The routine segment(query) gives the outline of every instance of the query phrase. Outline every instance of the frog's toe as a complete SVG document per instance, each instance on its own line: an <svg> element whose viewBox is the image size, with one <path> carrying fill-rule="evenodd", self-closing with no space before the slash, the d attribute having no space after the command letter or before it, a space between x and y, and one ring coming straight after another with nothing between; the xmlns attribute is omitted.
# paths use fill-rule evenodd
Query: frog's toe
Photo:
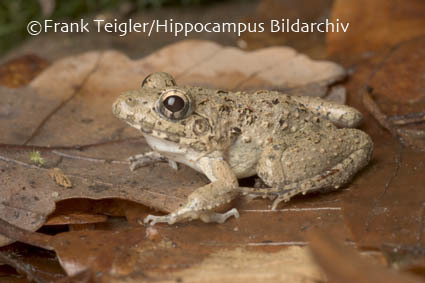
<svg viewBox="0 0 425 283"><path fill-rule="evenodd" d="M234 216L235 218L239 218L239 212L236 208L232 208L232 209L222 214L224 219L224 221L223 222L227 220L227 218Z"/></svg>
<svg viewBox="0 0 425 283"><path fill-rule="evenodd" d="M303 195L307 192L305 191L301 191L294 189L289 189L287 190L283 190L283 192L280 192L276 198L274 200L272 204L271 210L275 211L280 203L283 202L287 202L294 196L301 192Z"/></svg>
<svg viewBox="0 0 425 283"><path fill-rule="evenodd" d="M131 171L134 171L141 167L146 166L143 163L139 162L134 162L130 161L130 166L129 166Z"/></svg>
<svg viewBox="0 0 425 283"><path fill-rule="evenodd" d="M169 158L168 162L169 166L173 169L176 170L178 170L178 163L170 159Z"/></svg>
<svg viewBox="0 0 425 283"><path fill-rule="evenodd" d="M277 197L273 202L272 205L271 210L275 211L280 203L285 200L285 199L281 197Z"/></svg>

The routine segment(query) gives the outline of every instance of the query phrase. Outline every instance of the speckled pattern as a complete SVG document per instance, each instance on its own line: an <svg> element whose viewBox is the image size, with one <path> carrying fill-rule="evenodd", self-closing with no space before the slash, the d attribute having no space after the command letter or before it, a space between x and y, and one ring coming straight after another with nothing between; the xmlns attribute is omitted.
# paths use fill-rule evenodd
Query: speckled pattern
<svg viewBox="0 0 425 283"><path fill-rule="evenodd" d="M113 106L113 114L141 131L156 154L146 153L131 158L132 169L157 161L170 160L170 165L176 168L176 162L185 164L203 173L210 179L211 183L199 188L190 195L185 205L167 216L149 216L145 219L146 223L166 222L170 224L180 221L192 219L200 219L206 222L223 222L230 216L240 216L235 208L223 214L212 211L217 207L229 202L241 193L274 198L273 209L282 201L287 201L296 194L319 190L333 190L339 188L369 162L373 149L373 144L369 136L360 130L350 128L358 125L362 118L361 113L350 107L311 97L289 96L275 91L234 92L187 86L177 86L174 79L167 73L153 73L145 79L141 89L122 93ZM270 188L253 188L239 187L236 179L251 176L257 174Z"/></svg>

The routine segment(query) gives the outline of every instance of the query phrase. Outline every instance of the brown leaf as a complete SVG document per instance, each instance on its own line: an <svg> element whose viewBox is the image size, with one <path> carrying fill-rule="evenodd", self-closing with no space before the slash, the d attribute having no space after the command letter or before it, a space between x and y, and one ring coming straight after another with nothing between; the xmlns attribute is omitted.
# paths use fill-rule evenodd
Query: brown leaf
<svg viewBox="0 0 425 283"><path fill-rule="evenodd" d="M378 121L396 137L407 146L420 150L425 151L425 128L424 124L425 120L423 110L425 107L425 94L423 90L425 87L425 81L422 76L425 70L425 36L400 43L387 53L379 64L375 66L366 84L365 92L363 93L365 105Z"/></svg>
<svg viewBox="0 0 425 283"><path fill-rule="evenodd" d="M423 90L425 86L425 81L423 75L425 68L425 34L423 37L414 39L400 43L393 47L392 51L387 54L383 59L381 64L377 66L368 84L372 88L374 93L379 94L379 96L386 99L385 104L393 104L386 106L390 115L420 111L425 109L425 94ZM395 103L399 103L398 109L393 106ZM401 106L408 109L400 109ZM390 113L394 111L395 109L396 113ZM425 21L423 27L425 29Z"/></svg>
<svg viewBox="0 0 425 283"><path fill-rule="evenodd" d="M112 273L117 274L128 274L138 267L134 265L135 261L134 254L131 249L144 240L144 228L140 227L132 227L131 229L111 231L100 230L86 231L74 231L57 235L52 240L51 244L53 245L63 267L67 274L72 276L89 269L99 272L106 272L113 269ZM84 250L84 256L81 254Z"/></svg>
<svg viewBox="0 0 425 283"><path fill-rule="evenodd" d="M311 233L309 237L311 241L311 248L315 259L324 270L330 282L363 283L388 282L389 283L418 283L423 281L419 278L408 274L402 274L384 267L376 265L364 258L363 258L352 249L342 245L328 234L316 231L316 233Z"/></svg>
<svg viewBox="0 0 425 283"><path fill-rule="evenodd" d="M10 156L17 159L7 158L8 162L2 165L3 172L1 174L6 177L0 179L1 187L10 189L1 191L3 200L0 206L1 215L9 221L16 224L32 230L39 228L43 223L47 215L53 212L56 201L71 198L89 198L93 199L118 198L131 200L166 211L171 211L177 207L193 189L205 183L205 177L183 166L177 173L165 164L160 164L153 167L142 168L135 172L130 172L127 164L100 162L95 162L85 159L62 158L61 167L73 183L72 189L59 186L51 180L47 173L48 169L24 163L29 151L3 151L3 155ZM118 151L125 157L136 153L140 150L147 149L146 145L138 143L130 144L125 142L120 144ZM90 156L100 156L112 151L113 146L106 146L84 152ZM47 164L54 163L58 156L49 150L42 154ZM81 173L81 168L85 169ZM109 175L104 175L107 171ZM169 189L172 193L167 192Z"/></svg>
<svg viewBox="0 0 425 283"><path fill-rule="evenodd" d="M184 166L177 172L162 163L133 172L128 171L128 162L124 161L127 157L150 150L143 139L136 139L140 134L114 117L111 112L111 105L121 91L138 88L143 78L153 71L162 70L174 75L179 84L191 84L230 89L269 88L281 89L298 93L309 92L313 95L324 96L329 92L328 85L333 84L345 76L344 70L334 63L313 61L289 48L270 48L247 53L234 48L226 48L211 42L203 41L185 41L165 48L143 59L134 61L119 53L112 51L88 53L58 61L31 82L29 88L12 91L5 89L1 90L5 102L0 127L10 128L1 138L1 173L0 186L7 189L1 191L0 216L13 224L31 230L36 230L45 222L46 216L52 212L57 201L73 198L89 198L93 199L116 198L131 200L164 211L172 211L185 201L188 194L196 188L206 183L206 177ZM50 180L46 172L51 168L60 168L73 184L72 189L59 186ZM40 152L44 164L29 164L29 153L32 149ZM0 237L0 244L10 243L8 239Z"/></svg>
<svg viewBox="0 0 425 283"><path fill-rule="evenodd" d="M222 248L232 249L237 247L246 248L259 253L242 253L251 259L243 265L247 268L252 264L259 265L265 259L273 259L277 266L283 266L278 262L285 255L305 258L305 248L295 248L290 251L301 251L301 253L283 252L269 256L264 252L278 252L288 246L305 246L304 234L317 225L332 233L333 237L340 239L351 238L343 222L341 211L338 207L326 207L330 203L334 205L338 194L319 196L310 196L310 200L295 198L290 207L275 211L263 208L268 204L260 200L235 204L239 209L242 216L240 219L231 219L223 224L208 224L199 222L183 223L172 226L162 225L147 228L139 225L132 226L120 224L109 229L100 229L96 231L74 231L70 233L62 233L52 236L31 232L23 232L7 223L2 225L5 235L33 245L55 250L62 265L68 274L73 274L86 269L91 269L95 272L102 272L106 276L122 276L128 274L137 278L144 277L161 279L177 276L190 277L191 274L198 276L200 269L213 267L208 263L225 260L225 254L209 255ZM303 276L296 276L297 270L304 270L317 279L316 268L304 259L299 259L304 263L301 267L298 260L288 259L285 271L273 267L257 275L260 277L272 275L277 278L285 278L289 276L298 280L307 279ZM105 211L114 210L119 207L134 209L127 201L120 205L117 201L93 201L85 203L83 199L82 208L91 206L94 211L98 209ZM78 200L65 200L58 205L63 208L66 202L77 208ZM222 274L223 278L228 276L237 269L230 266L226 273ZM190 272L171 274L169 273L192 267ZM206 264L198 264L206 258L208 258ZM230 252L234 255L241 254Z"/></svg>
<svg viewBox="0 0 425 283"><path fill-rule="evenodd" d="M375 52L384 48L390 47L402 42L424 35L425 18L423 16L425 12L425 2L421 0L396 0L392 1L380 0L371 1L365 0L336 0L333 5L332 16L333 21L339 20L350 23L347 33L327 33L327 39L328 53L334 56L338 56L342 60L358 61L369 57Z"/></svg>
<svg viewBox="0 0 425 283"><path fill-rule="evenodd" d="M21 274L26 275L28 281L35 282L55 282L59 279L65 277L66 275L60 265L56 260L56 255L52 252L36 248L19 243L16 243L5 247L0 248L0 262L8 265L16 269ZM9 282L6 278L0 277L2 282Z"/></svg>
<svg viewBox="0 0 425 283"><path fill-rule="evenodd" d="M351 193L342 197L343 214L358 246L365 248L397 247L398 251L411 250L404 262L412 262L411 258L420 251L425 239L423 230L425 217L423 204L425 200L424 189L425 156L416 149L424 149L423 124L422 114L424 107L424 64L424 44L423 33L425 26L423 15L425 8L425 2L413 0L405 1L377 1L335 1L333 19L339 18L350 22L349 33L328 34L328 51L335 58L339 58L341 63L352 68L353 73L346 86L350 103L365 114L363 129L370 134L374 142L375 151L371 164L350 184ZM400 260L395 260L394 265L400 265Z"/></svg>
<svg viewBox="0 0 425 283"><path fill-rule="evenodd" d="M423 172L425 171L424 154L411 147L400 144L399 137L403 138L399 132L401 125L394 124L390 116L395 114L407 117L417 117L423 104L420 98L424 95L419 90L423 84L419 78L422 72L423 38L417 38L398 43L393 47L366 58L360 58L353 50L349 49L340 53L343 64L351 64L354 57L358 63L354 68L355 71L346 85L347 91L350 95L350 103L365 114L363 129L371 136L375 146L373 158L369 166L358 175L349 186L350 194L345 195L341 198L344 217L353 234L354 240L359 247L374 248L379 248L383 245L398 245L404 248L411 248L424 243L423 229L425 220L423 204L425 200L425 196L423 192L425 181ZM418 131L424 127L422 123L406 125L413 130ZM411 98L420 99L415 103L408 103ZM374 21L368 17L365 21ZM404 144L412 146L412 142Z"/></svg>
<svg viewBox="0 0 425 283"><path fill-rule="evenodd" d="M244 32L238 41L239 45L243 48L250 50L272 46L280 45L289 46L294 48L299 51L315 58L324 58L326 54L325 38L325 34L317 31L311 32L296 32L288 31L287 27L294 23L298 20L304 23L315 23L321 21L328 16L332 4L332 0L318 0L314 1L304 0L291 1L271 0L261 0L255 14L246 18L244 22L251 23L264 23L264 32ZM279 21L281 27L285 23L285 30L277 32L271 32L271 20Z"/></svg>
<svg viewBox="0 0 425 283"><path fill-rule="evenodd" d="M274 253L269 253L239 249L230 250L226 249L213 253L201 262L181 271L175 272L162 276L163 280L167 278L172 279L180 278L181 282L280 282L305 283L324 282L326 279L324 275L313 262L310 253L306 247L298 247L294 246Z"/></svg>
<svg viewBox="0 0 425 283"><path fill-rule="evenodd" d="M9 61L0 66L0 86L6 86L12 88L22 87L28 83L49 66L49 62L45 60L34 55L27 55L20 57L16 58Z"/></svg>
<svg viewBox="0 0 425 283"><path fill-rule="evenodd" d="M96 274L95 274L90 270L86 270L84 271L79 273L75 275L64 278L56 281L56 283L95 283L99 281L97 280L96 279Z"/></svg>
<svg viewBox="0 0 425 283"><path fill-rule="evenodd" d="M99 272L106 272L113 268L113 274L128 274L135 268L133 264L132 255L129 250L144 239L144 230L141 226L112 231L101 230L91 231L74 231L66 233L62 233L54 236L50 236L35 232L26 231L0 219L0 232L4 235L32 245L46 249L55 251L63 268L68 275L73 276L90 269ZM19 267L22 263L17 260L10 265ZM29 271L23 271L29 275ZM2 254L0 252L0 260ZM11 264L7 261L5 262Z"/></svg>

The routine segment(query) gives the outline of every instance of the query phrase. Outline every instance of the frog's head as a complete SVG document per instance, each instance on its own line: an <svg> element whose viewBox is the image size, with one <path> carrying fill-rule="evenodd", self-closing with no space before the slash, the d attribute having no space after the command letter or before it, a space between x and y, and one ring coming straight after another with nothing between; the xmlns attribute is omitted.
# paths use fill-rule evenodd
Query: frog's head
<svg viewBox="0 0 425 283"><path fill-rule="evenodd" d="M204 118L194 113L196 100L187 90L187 88L177 86L174 80L169 74L163 73L153 73L143 81L141 89L122 93L113 105L113 112L115 116L125 121L132 126L142 131L143 133L163 139L179 142L182 137L192 140L199 140L200 136L207 135L210 129L209 122Z"/></svg>

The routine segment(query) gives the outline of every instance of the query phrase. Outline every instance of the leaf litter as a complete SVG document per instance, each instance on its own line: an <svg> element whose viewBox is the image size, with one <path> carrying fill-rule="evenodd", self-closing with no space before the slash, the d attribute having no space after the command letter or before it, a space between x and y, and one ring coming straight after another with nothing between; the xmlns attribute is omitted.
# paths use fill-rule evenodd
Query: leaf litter
<svg viewBox="0 0 425 283"><path fill-rule="evenodd" d="M34 231L44 224L47 216L55 210L55 203L74 206L92 199L105 199L94 204L105 211L122 206L124 210L107 215L125 215L129 222L123 227L121 222L101 221L89 230L67 232L40 239L38 233L32 234L27 242L55 250L67 274L87 276L87 268L97 271L115 271L108 274L110 280L120 280L128 274L138 274L139 279L156 278L162 270L177 271L195 265L220 248L254 247L260 251L278 251L287 246L296 245L307 246L306 232L319 227L334 238L356 243L361 248L395 247L406 252L408 258L423 245L424 209L423 181L424 159L415 147L404 147L375 120L379 115L363 104L365 91L370 95L387 123L394 127L394 121L406 121L412 117L420 122L396 124L397 128L408 124L406 131L421 131L421 104L403 103L409 98L421 103L420 81L420 65L414 64L420 55L416 50L424 44L420 41L410 41L402 37L393 39L398 45L391 50L392 41L379 44L372 42L371 49L384 48L382 52L374 54L366 61L355 48L341 62L348 67L357 59L356 71L346 85L349 93L349 102L366 114L363 129L373 137L376 150L371 164L364 170L343 190L331 194L297 197L276 214L268 211L268 202L261 200L247 201L242 199L233 203L241 212L241 218L221 225L209 225L197 222L178 224L174 226L156 226L148 233L136 221L148 213L139 203L165 212L173 210L194 188L206 183L205 177L183 166L177 173L163 163L131 173L124 158L148 150L147 146L137 133L113 118L109 108L120 91L137 88L144 76L151 72L160 70L172 73L180 84L189 84L228 89L276 89L299 94L310 94L323 97L334 93L334 85L345 77L342 67L326 62L312 61L290 49L275 47L247 53L203 41L186 41L166 47L143 59L132 61L116 51L92 52L64 59L55 63L23 89L0 89L5 102L0 109L0 127L7 127L13 123L14 128L6 132L1 141L2 187L12 188L12 192L6 192L0 207L2 218L15 225ZM72 188L59 187L49 176L47 171L59 167L72 182ZM328 50L337 55L345 44L356 39L337 34L342 38L328 40ZM285 64L303 68L308 66L309 72L298 78L292 76ZM116 255L103 242L118 247L126 235L134 239ZM33 150L39 151L44 164L30 164L29 153ZM80 253L71 253L82 244L92 257L88 259ZM167 274L166 278L180 279L192 276ZM341 6L335 5L333 17L338 17ZM401 78L391 78L399 70L405 70ZM126 199L132 201L124 204L112 199ZM28 113L38 113L31 119L27 118ZM2 244L10 243L10 239L2 238Z"/></svg>

